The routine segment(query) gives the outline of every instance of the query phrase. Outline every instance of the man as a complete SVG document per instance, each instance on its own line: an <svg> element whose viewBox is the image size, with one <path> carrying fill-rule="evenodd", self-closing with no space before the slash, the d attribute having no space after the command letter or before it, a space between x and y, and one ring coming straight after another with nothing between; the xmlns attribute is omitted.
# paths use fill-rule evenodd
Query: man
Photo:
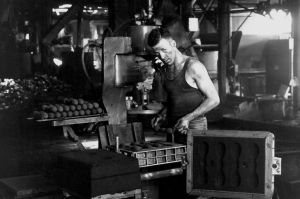
<svg viewBox="0 0 300 199"><path fill-rule="evenodd" d="M207 129L207 121L204 115L206 113L217 106L220 100L217 92L212 82L209 77L204 65L195 59L182 54L176 47L176 43L167 30L159 28L151 31L148 37L148 44L157 54L164 64L164 69L157 72L153 87L154 88L153 95L158 101L165 103L165 108L161 111L162 113L166 112L167 126L169 128L173 128L173 132L177 131L182 134L186 134L188 129L196 129L203 130ZM159 117L153 120L152 125L156 130L160 130L160 122L163 117ZM185 136L175 136L175 141L184 143L186 141Z"/></svg>

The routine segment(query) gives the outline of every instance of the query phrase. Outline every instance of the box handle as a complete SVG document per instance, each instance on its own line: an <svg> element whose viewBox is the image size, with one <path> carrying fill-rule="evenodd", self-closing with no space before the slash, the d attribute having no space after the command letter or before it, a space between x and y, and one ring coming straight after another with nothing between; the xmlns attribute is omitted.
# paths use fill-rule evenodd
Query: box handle
<svg viewBox="0 0 300 199"><path fill-rule="evenodd" d="M278 157L274 157L272 160L272 174L275 175L281 175L281 158Z"/></svg>

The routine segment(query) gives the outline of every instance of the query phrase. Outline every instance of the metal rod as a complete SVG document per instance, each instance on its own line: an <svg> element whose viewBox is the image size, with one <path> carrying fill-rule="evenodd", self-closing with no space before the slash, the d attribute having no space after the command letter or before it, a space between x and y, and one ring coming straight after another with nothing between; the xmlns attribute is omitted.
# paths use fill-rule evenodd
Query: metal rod
<svg viewBox="0 0 300 199"><path fill-rule="evenodd" d="M119 143L119 136L116 136L116 153L119 153L120 152Z"/></svg>
<svg viewBox="0 0 300 199"><path fill-rule="evenodd" d="M232 9L226 12L221 12L221 13L217 11L207 11L205 12L201 10L197 11L199 10L197 9L193 11L198 14L199 13L203 14L204 12L207 15L215 15L220 13L221 14L237 13L243 13L256 12L257 9L255 8L250 8L246 10L244 9Z"/></svg>
<svg viewBox="0 0 300 199"><path fill-rule="evenodd" d="M51 42L57 35L62 28L73 18L78 11L82 9L82 5L80 4L75 4L54 24L46 35L43 39L43 44L47 45L51 44Z"/></svg>
<svg viewBox="0 0 300 199"><path fill-rule="evenodd" d="M208 11L208 9L209 11L212 6L215 0L210 0L210 1L206 7L205 6L204 13ZM202 15L199 19L199 23L200 25L203 19L204 19L204 15Z"/></svg>
<svg viewBox="0 0 300 199"><path fill-rule="evenodd" d="M248 19L252 14L252 10L247 17L246 15L246 17L236 30L237 31L241 30L240 29ZM231 38L232 38L232 37L231 36Z"/></svg>
<svg viewBox="0 0 300 199"><path fill-rule="evenodd" d="M252 12L256 12L257 9L255 8L251 8L246 10L244 9L232 9L228 12L231 13L245 13Z"/></svg>
<svg viewBox="0 0 300 199"><path fill-rule="evenodd" d="M82 9L80 10L78 10L77 17L77 40L76 45L77 47L81 46L81 41L82 43L81 39L82 33L81 35L82 29L81 23L82 17L82 11L83 13Z"/></svg>
<svg viewBox="0 0 300 199"><path fill-rule="evenodd" d="M243 8L248 11L251 11L249 10L248 9L248 8L239 3L235 2L236 1L229 0L229 1L231 4L239 6L241 8Z"/></svg>
<svg viewBox="0 0 300 199"><path fill-rule="evenodd" d="M291 61L290 66L291 73L290 78L290 80L291 78L290 83L295 76L294 71L294 40L295 39L291 38L289 40L289 45L290 61ZM294 101L295 96L294 87L290 85L289 85L291 89L290 91L291 93L291 106L293 110L292 116L293 115L294 117L294 111L296 110L295 107L294 103L295 99Z"/></svg>
<svg viewBox="0 0 300 199"><path fill-rule="evenodd" d="M299 81L300 77L300 55L299 57L300 49L300 29L299 31L300 25L300 2L298 1L294 1L296 2L291 11L292 15L292 26L293 30L294 46L294 57L293 55L294 60L293 65L294 65L293 70L294 75ZM300 86L296 86L298 87L294 87L294 100L293 98L294 104L294 109L296 112L299 106L300 108Z"/></svg>
<svg viewBox="0 0 300 199"><path fill-rule="evenodd" d="M153 4L152 0L148 0L148 17L149 19L152 18L153 14Z"/></svg>
<svg viewBox="0 0 300 199"><path fill-rule="evenodd" d="M205 6L204 11L203 13L198 20L199 28L200 26L200 25L202 21L203 20L205 15L207 12L208 11L209 11L213 4L215 0L210 0L210 1L206 7ZM188 35L189 40L191 40L191 41L198 37L199 37L200 33L200 31L197 31L193 33Z"/></svg>
<svg viewBox="0 0 300 199"><path fill-rule="evenodd" d="M175 168L173 169L165 170L153 172L145 173L140 174L141 178L141 180L145 181L146 180L150 180L166 177L180 175L183 173L183 169L181 168Z"/></svg>

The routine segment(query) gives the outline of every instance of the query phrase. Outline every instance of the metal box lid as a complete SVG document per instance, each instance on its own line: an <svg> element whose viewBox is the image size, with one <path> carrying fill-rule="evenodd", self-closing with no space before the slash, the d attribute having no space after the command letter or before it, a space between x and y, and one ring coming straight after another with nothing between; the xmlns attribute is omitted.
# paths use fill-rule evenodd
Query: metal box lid
<svg viewBox="0 0 300 199"><path fill-rule="evenodd" d="M63 169L80 173L81 177L85 179L93 179L91 180L98 179L107 178L113 176L130 174L131 173L139 173L139 169L138 162L135 158L131 157L127 157L121 154L104 150L87 150L85 151L75 151L67 152L62 154L58 156L59 167Z"/></svg>
<svg viewBox="0 0 300 199"><path fill-rule="evenodd" d="M188 162L187 171L187 192L192 195L227 198L271 198L274 188L274 178L272 172L272 162L274 155L274 135L268 132L256 131L215 130L203 131L195 130L191 130L188 135L187 150L187 158Z"/></svg>

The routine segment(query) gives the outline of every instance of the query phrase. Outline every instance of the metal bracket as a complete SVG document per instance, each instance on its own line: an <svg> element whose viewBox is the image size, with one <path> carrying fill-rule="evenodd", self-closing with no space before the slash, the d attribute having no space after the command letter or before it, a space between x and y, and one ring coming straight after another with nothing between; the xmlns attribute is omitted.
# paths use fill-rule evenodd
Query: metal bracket
<svg viewBox="0 0 300 199"><path fill-rule="evenodd" d="M272 161L272 174L275 175L281 175L281 158L277 157L274 157Z"/></svg>
<svg viewBox="0 0 300 199"><path fill-rule="evenodd" d="M189 164L187 160L187 157L185 156L184 155L181 159L181 167L183 170L187 169L187 165Z"/></svg>
<svg viewBox="0 0 300 199"><path fill-rule="evenodd" d="M63 126L63 133L65 138L69 138L75 141L78 141L79 139L79 138L75 133L72 127L70 126Z"/></svg>
<svg viewBox="0 0 300 199"><path fill-rule="evenodd" d="M42 43L46 45L50 45L52 41L57 35L62 28L78 13L78 11L82 10L82 5L80 1L78 4L74 4L68 11L68 12L63 15L62 16L50 29L49 31L44 37L42 41Z"/></svg>
<svg viewBox="0 0 300 199"><path fill-rule="evenodd" d="M85 150L85 148L82 143L80 139L76 134L72 127L70 126L61 126L63 127L63 131L64 137L71 139L73 141L75 141L79 149L83 151Z"/></svg>

